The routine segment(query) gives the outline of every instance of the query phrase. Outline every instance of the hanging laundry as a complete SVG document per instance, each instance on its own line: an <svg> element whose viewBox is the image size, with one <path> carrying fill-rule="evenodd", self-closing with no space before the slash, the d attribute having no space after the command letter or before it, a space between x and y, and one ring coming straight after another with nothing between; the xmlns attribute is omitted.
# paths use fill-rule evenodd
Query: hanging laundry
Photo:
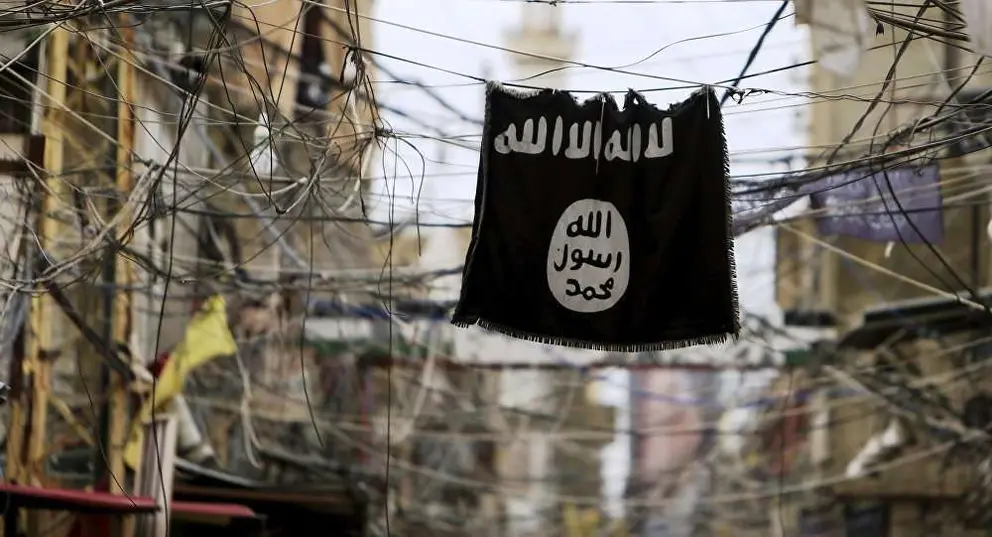
<svg viewBox="0 0 992 537"><path fill-rule="evenodd" d="M491 83L487 88L486 118L477 186L473 232L465 264L461 296L451 322L464 328L474 324L522 339L575 347L628 352L663 349L723 341L739 332L729 204L728 156L718 98L711 89L697 92L686 101L661 111L630 90L622 111L612 97L603 94L579 104L570 93L550 90L520 94Z"/></svg>
<svg viewBox="0 0 992 537"><path fill-rule="evenodd" d="M863 0L797 0L796 4L797 16L797 24L801 21L809 24L814 56L821 66L840 77L852 77L860 65L863 53L871 44L873 37L873 23L867 11Z"/></svg>
<svg viewBox="0 0 992 537"><path fill-rule="evenodd" d="M968 35L972 45L972 49L975 53L987 56L992 56L992 4L987 0L960 0L960 9L966 21Z"/></svg>
<svg viewBox="0 0 992 537"><path fill-rule="evenodd" d="M942 197L939 186L939 172L937 164L919 168L908 166L887 170L874 171L862 169L832 176L817 182L817 191L811 194L811 208L822 210L825 214L817 220L820 233L827 235L846 235L879 242L895 241L940 243L943 239Z"/></svg>

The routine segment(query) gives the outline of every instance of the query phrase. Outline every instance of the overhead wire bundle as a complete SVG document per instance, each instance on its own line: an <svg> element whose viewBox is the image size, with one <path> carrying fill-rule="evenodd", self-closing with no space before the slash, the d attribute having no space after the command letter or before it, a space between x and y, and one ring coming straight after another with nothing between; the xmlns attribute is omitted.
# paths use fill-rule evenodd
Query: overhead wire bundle
<svg viewBox="0 0 992 537"><path fill-rule="evenodd" d="M485 78L376 46L375 28L399 28L448 45L460 44L517 56L531 53L382 18L356 2L84 2L75 5L48 1L1 9L0 28L24 47L2 63L0 76L30 91L18 105L32 114L0 109L0 121L32 133L63 131L65 156L58 172L30 162L28 179L10 182L3 201L5 322L0 348L8 349L30 317L32 292L54 293L64 333L44 336L63 356L53 367L53 409L49 419L53 450L92 449L110 457L97 427L107 397L99 366L111 353L147 365L177 342L191 313L207 295L227 296L239 355L209 363L192 375L184 396L194 420L216 452L202 464L263 481L275 466L300 488L333 482L379 510L371 525L382 534L402 528L464 535L531 514L484 511L490 498L541 498L546 532L557 535L571 526L559 506L602 507L604 484L622 476L599 475L601 450L619 437L672 440L693 436L736 437L761 452L766 467L782 457L765 431L784 417L810 413L792 405L801 392L822 389L844 393L828 401L828 409L868 404L934 435L940 440L874 465L896 471L933 458L960 456L988 463L983 430L940 394L967 382L980 383L981 359L958 361L951 370L927 375L878 360L861 367L842 362L799 375L773 395L719 400L713 385L687 398L640 388L630 397L636 402L670 407L696 421L644 427L636 419L575 423L570 409L582 403L589 378L618 390L627 386L613 377L566 364L543 376L543 401L508 401L491 368L476 368L437 326L444 316L404 315L400 299L424 302L441 279L461 274L460 262L429 268L416 263L437 229L469 229L466 198L419 193L423 185L470 181L475 171L421 148L442 146L474 156L481 134L481 119L445 96L461 88L483 89ZM884 81L815 91L764 87L763 79L778 72L810 68L812 60L756 70L764 38L740 61L739 77L700 81L669 77L654 53L622 68L581 61L563 61L581 93L618 89L581 86L585 72L639 77L647 94L690 89L705 83L726 91L728 118L757 122L770 115L848 103L863 110L848 135L825 146L759 147L731 153L744 172L734 173L734 199L740 215L760 214L753 227L789 232L818 209L790 218L777 213L826 177L853 170L891 168L928 162L962 140L986 137L989 91L962 100L961 89L990 74L980 56L969 65L902 70L906 49L931 43L968 50L962 28L950 29L938 15L961 18L952 4L923 0L896 11L888 2L866 2L868 14L893 40L871 49L892 56ZM820 492L853 479L844 473L791 482L776 472L757 471L713 446L633 485L622 500L627 527L640 527L653 512L674 507L687 483L697 483L689 516L695 531L710 534L719 524L769 524L770 505L797 494ZM988 165L960 159L940 163L944 210L987 206L987 187L973 183ZM929 294L955 298L980 314L989 315L976 286L936 248L920 263L939 276L917 285ZM550 439L563 469L552 477L505 469L496 452L525 457L536 437ZM65 32L70 43L65 79L54 79L44 49L54 32ZM121 109L132 117L134 134L123 169L134 178L129 191L118 190ZM115 293L130 295L130 336L120 342L109 328ZM352 324L332 320L322 337L311 312L320 305L363 309ZM742 336L746 342L779 354L782 335L757 323ZM388 90L415 91L439 110L436 116L389 102ZM727 431L717 420L733 409L756 409L748 431ZM884 264L836 246L852 266L891 272ZM769 34L792 14L786 1L767 23L748 31ZM586 4L633 4L632 0L558 1L554 9L581 10ZM414 210L397 217L400 182L409 183ZM124 258L132 277L125 284L109 267ZM120 65L130 66L135 88L120 88ZM541 87L538 76L505 82L517 88ZM943 347L963 356L978 341ZM423 83L439 71L457 83ZM886 344L872 350L873 357L901 352ZM811 263L797 254L776 268ZM531 356L502 356L522 369ZM738 1L725 9L748 10L758 2ZM948 87L926 98L935 77ZM807 431L841 425L806 422ZM646 10L669 2L644 0ZM895 186L881 182L878 196ZM416 81L400 71L422 72ZM906 216L892 205L887 214ZM671 43L651 43L659 52Z"/></svg>

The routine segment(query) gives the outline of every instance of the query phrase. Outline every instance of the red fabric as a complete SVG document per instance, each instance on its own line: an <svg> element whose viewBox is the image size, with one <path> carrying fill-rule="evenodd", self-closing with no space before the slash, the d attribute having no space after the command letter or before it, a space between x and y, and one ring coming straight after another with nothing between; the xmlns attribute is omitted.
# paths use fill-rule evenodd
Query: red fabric
<svg viewBox="0 0 992 537"><path fill-rule="evenodd" d="M161 352L156 358L154 362L150 365L149 370L153 377L157 379L160 375L169 359L170 354L167 352Z"/></svg>

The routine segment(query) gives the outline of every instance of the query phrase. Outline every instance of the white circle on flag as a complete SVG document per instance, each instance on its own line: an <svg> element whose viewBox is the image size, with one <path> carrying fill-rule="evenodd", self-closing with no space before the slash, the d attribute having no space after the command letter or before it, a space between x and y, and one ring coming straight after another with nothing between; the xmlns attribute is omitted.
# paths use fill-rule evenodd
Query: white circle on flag
<svg viewBox="0 0 992 537"><path fill-rule="evenodd" d="M593 199L584 199L572 203L561 215L552 234L547 259L547 276L549 288L552 294L561 305L570 310L581 313L593 313L605 311L615 306L627 290L630 276L630 242L627 227L621 214L611 202Z"/></svg>

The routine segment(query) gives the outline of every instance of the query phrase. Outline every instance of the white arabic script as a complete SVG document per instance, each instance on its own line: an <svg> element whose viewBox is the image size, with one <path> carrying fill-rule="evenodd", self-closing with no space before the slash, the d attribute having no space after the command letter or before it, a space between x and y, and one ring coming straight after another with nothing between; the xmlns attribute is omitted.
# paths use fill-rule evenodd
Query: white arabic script
<svg viewBox="0 0 992 537"><path fill-rule="evenodd" d="M673 153L673 123L671 117L666 117L659 123L651 123L645 126L634 124L624 130L614 130L604 136L602 122L587 121L567 125L567 144L565 138L566 127L561 116L554 118L554 125L549 134L548 119L542 116L536 120L532 118L526 119L518 132L517 124L510 124L505 131L494 137L494 149L500 154L518 153L535 155L550 151L551 155L557 156L563 152L564 157L570 159L583 159L591 156L597 160L602 156L606 161L618 160L636 163L641 158L651 159L665 157ZM646 130L646 143L643 135Z"/></svg>

